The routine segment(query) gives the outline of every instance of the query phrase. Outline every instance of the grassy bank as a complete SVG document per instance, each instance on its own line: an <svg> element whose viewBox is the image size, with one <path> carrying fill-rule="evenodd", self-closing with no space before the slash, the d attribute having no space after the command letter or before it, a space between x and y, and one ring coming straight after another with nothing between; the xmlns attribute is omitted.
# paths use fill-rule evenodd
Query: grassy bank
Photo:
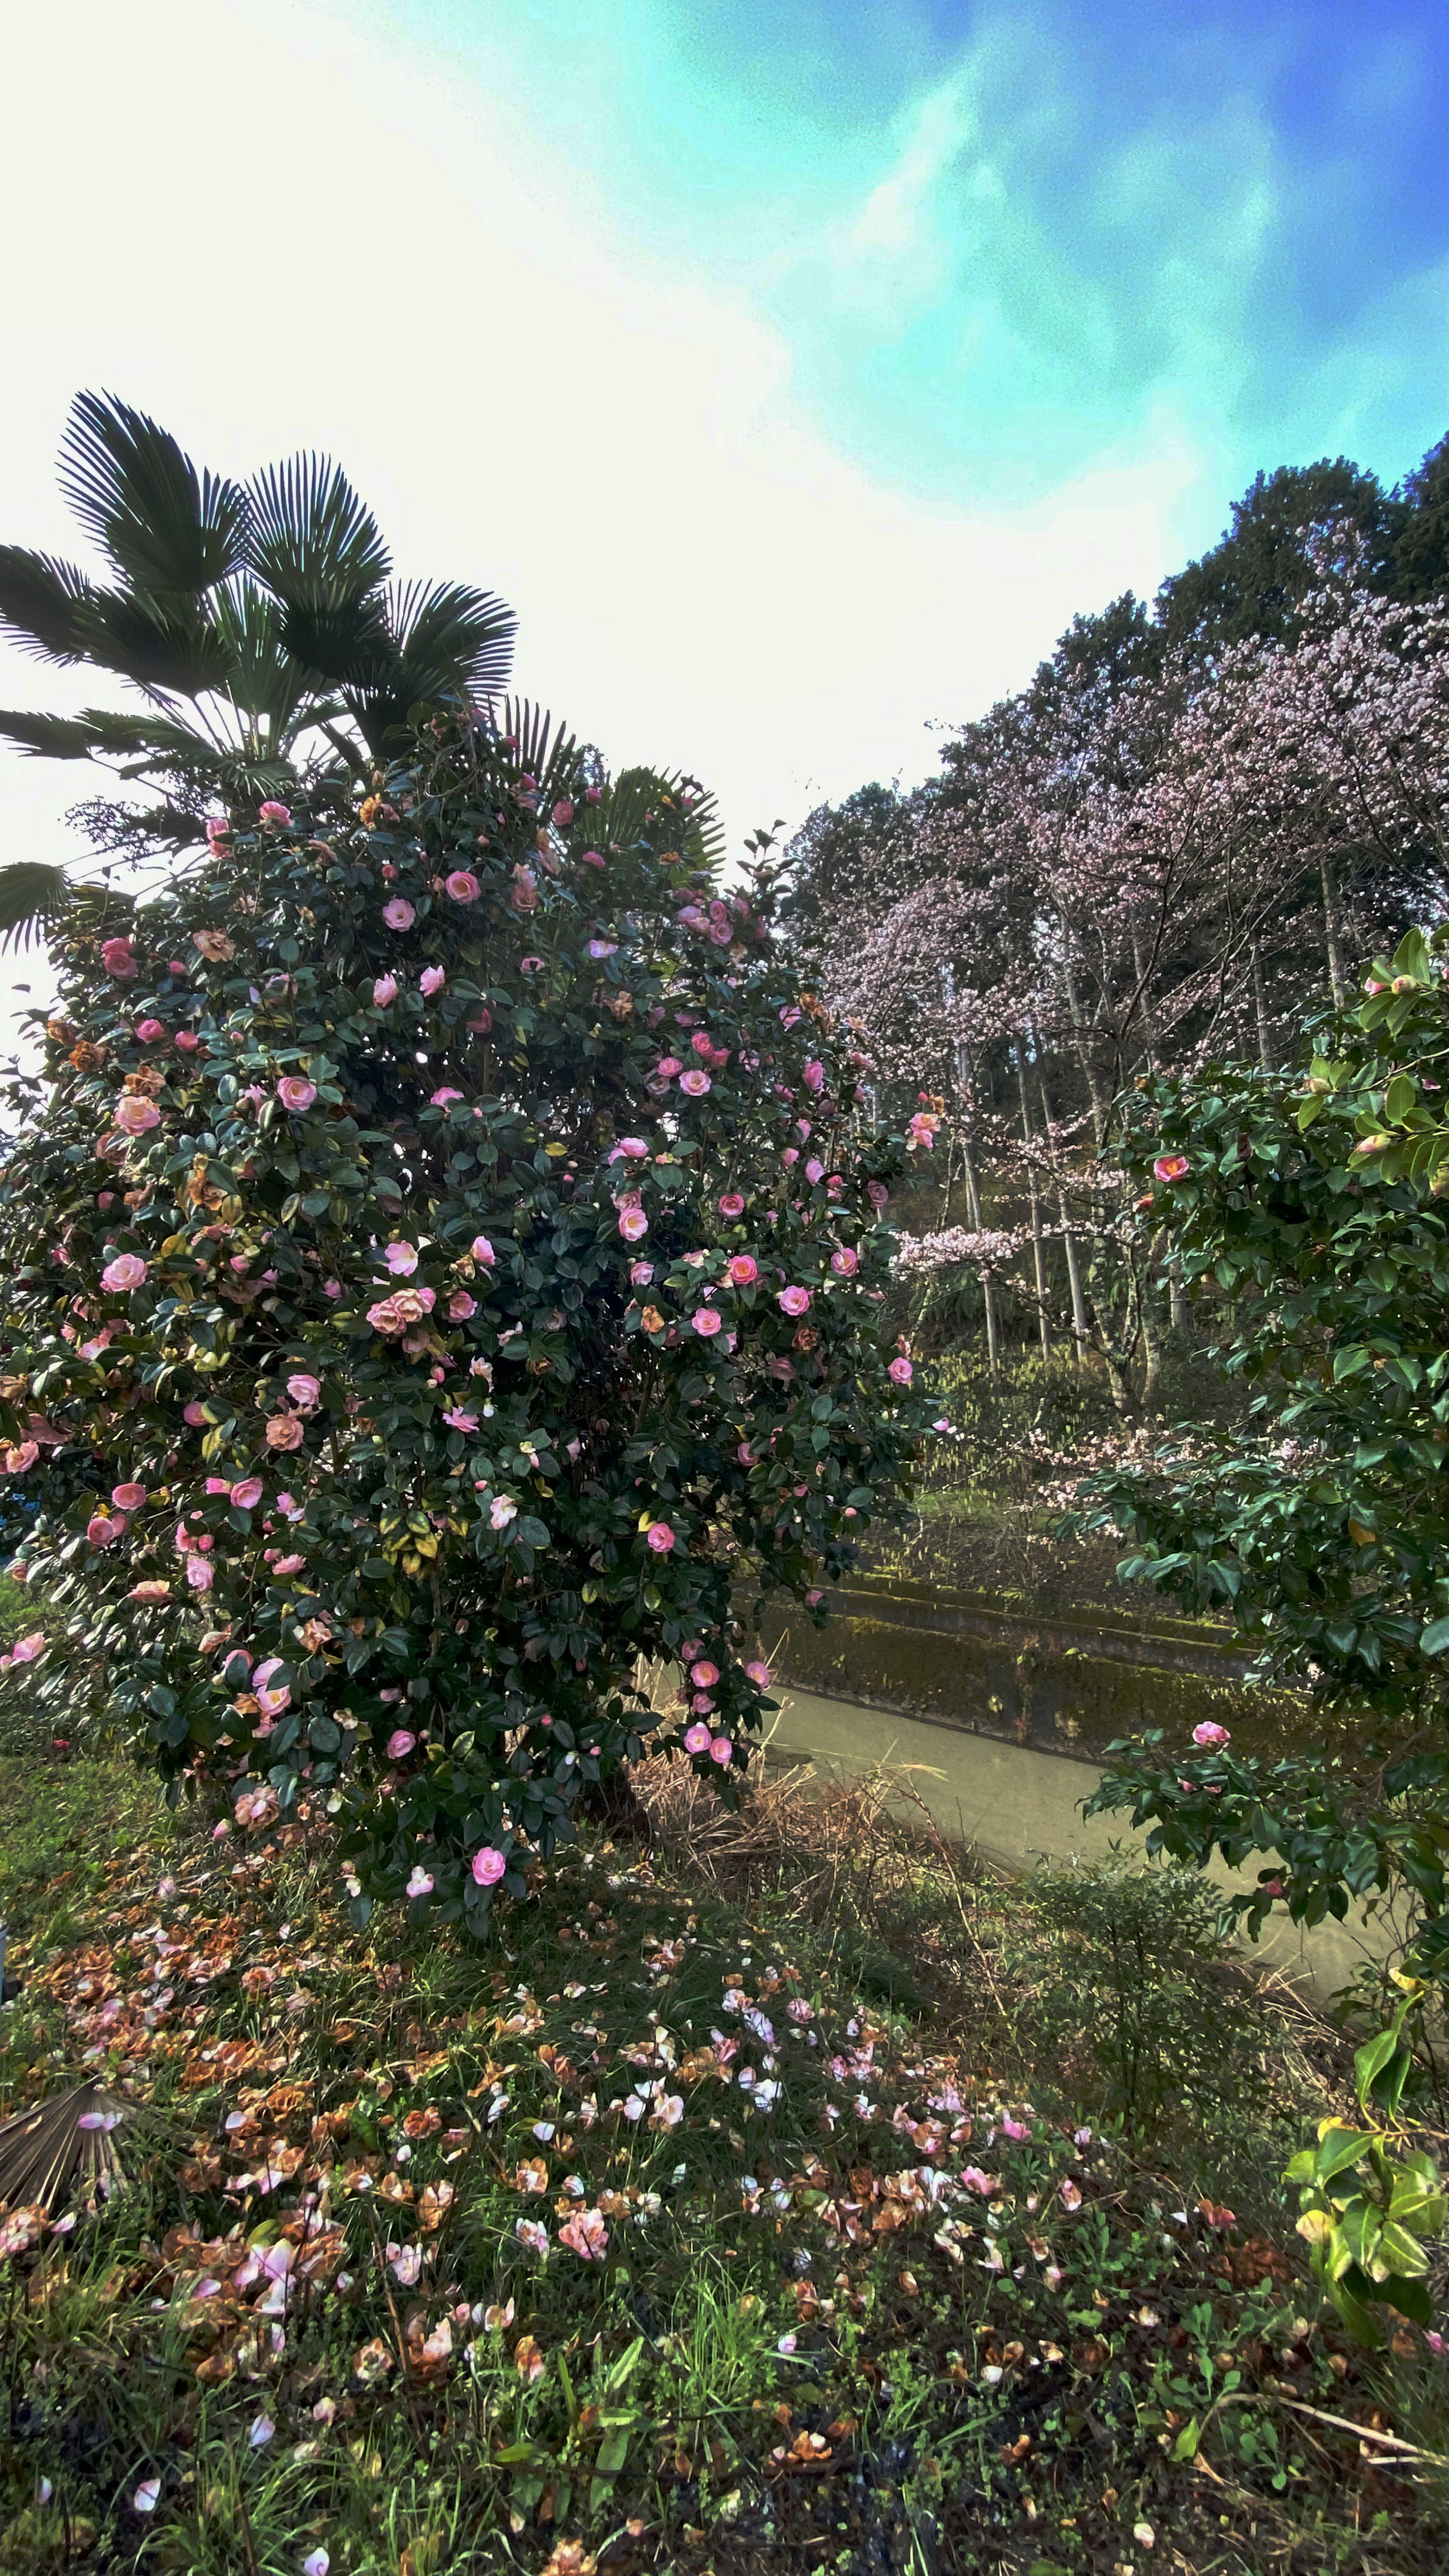
<svg viewBox="0 0 1449 2576"><path fill-rule="evenodd" d="M319 2551L350 2576L472 2569L733 2576L977 2569L1419 2576L1449 2547L1449 2480L1433 2458L1449 2370L1416 2330L1368 2361L1319 2322L1278 2173L1305 2122L1341 2100L1343 2043L1287 1994L1260 1995L1218 1950L1190 1893L1123 1875L997 1885L891 1820L869 1790L818 1804L787 1782L730 1819L680 1779L644 1776L653 1842L575 1852L478 1954L405 1921L355 1936L324 1827L243 1848L179 1824L119 1765L6 1763L0 1898L24 1988L0 2020L0 2110L16 2109L89 2072L112 2084L130 2189L56 2227L12 2217L1 2304L0 2569L121 2568L290 2576Z"/></svg>

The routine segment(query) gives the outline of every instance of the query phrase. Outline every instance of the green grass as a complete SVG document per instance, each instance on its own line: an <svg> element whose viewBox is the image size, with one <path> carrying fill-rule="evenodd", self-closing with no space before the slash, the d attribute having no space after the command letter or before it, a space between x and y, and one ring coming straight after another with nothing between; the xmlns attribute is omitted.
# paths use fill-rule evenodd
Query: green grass
<svg viewBox="0 0 1449 2576"><path fill-rule="evenodd" d="M1444 2477L1330 2425L1333 2413L1436 2447L1449 2377L1420 2335L1367 2362L1318 2320L1278 2172L1306 2119L1338 2099L1342 2049L1306 2012L1267 2013L1170 1890L995 1886L908 1834L868 1797L809 1812L783 1791L734 1824L659 1792L652 1854L602 1844L568 1855L481 1954L404 1919L353 1934L323 1827L267 1851L210 1841L116 1763L4 1764L0 1894L26 1985L0 2023L0 2111L101 2071L138 2115L120 2130L133 2187L0 2265L0 2570L173 2569L184 2576L292 2576L318 2547L351 2576L493 2571L876 2576L879 2570L1150 2571L1416 2576L1444 2562ZM1153 2008L1112 1969L1129 1918L1160 1964ZM289 2235L308 2281L259 2315L275 2250ZM560 2239L578 2212L597 2212L609 2240L588 2260ZM782 2089L767 2106L735 2079L742 2062ZM955 2179L972 2163L995 2180L989 2201ZM519 2240L519 2220L547 2228L546 2259Z"/></svg>

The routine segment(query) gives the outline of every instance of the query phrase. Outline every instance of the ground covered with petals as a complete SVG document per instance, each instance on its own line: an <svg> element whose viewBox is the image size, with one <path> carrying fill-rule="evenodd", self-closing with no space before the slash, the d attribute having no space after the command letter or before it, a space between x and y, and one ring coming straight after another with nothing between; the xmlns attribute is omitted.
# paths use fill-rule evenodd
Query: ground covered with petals
<svg viewBox="0 0 1449 2576"><path fill-rule="evenodd" d="M1332 2036L1290 2016L1251 2051L1262 2154L1226 2096L1210 2118L1173 2099L1125 2124L1094 2029L1093 1954L1077 1943L1075 2035L1062 2015L1062 1937L1032 1892L979 1881L868 1797L810 1810L803 1790L759 1793L736 1819L646 1776L652 1840L585 1843L497 1921L487 1949L389 1918L353 1931L325 1826L215 1838L165 1814L120 1765L7 1759L0 1895L19 1992L0 2017L0 2115L90 2076L107 2086L129 2187L110 2201L0 2216L0 2569L139 2568L224 2576L401 2576L514 2566L533 2576L1008 2570L1024 2576L1173 2569L1410 2576L1444 2562L1449 2485L1434 2455L1449 2373L1418 2331L1368 2361L1320 2323L1276 2168L1286 2134L1339 2080ZM1204 2020L1233 2034L1239 1972L1205 1959Z"/></svg>

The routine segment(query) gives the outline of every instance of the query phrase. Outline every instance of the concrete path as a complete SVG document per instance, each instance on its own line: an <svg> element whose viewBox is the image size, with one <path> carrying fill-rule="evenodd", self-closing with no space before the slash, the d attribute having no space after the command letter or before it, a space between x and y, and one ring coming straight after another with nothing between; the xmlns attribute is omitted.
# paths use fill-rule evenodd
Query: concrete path
<svg viewBox="0 0 1449 2576"><path fill-rule="evenodd" d="M1127 1854L1142 1855L1143 1843L1125 1816L1084 1818L1079 1808L1101 1775L1092 1765L934 1724L780 1686L781 1710L768 1745L772 1761L811 1761L823 1778L850 1781L874 1769L911 1769L913 1783L946 1838L971 1846L989 1863L1009 1871L1027 1870L1039 1861L1103 1858L1115 1842ZM1344 1924L1328 1921L1312 1930L1269 1920L1259 1943L1244 1946L1265 1968L1280 1970L1323 2001L1352 1978L1361 1962L1396 1946L1388 1926L1356 1909ZM1259 1864L1235 1873L1217 1861L1211 1874L1224 1887L1252 1888Z"/></svg>

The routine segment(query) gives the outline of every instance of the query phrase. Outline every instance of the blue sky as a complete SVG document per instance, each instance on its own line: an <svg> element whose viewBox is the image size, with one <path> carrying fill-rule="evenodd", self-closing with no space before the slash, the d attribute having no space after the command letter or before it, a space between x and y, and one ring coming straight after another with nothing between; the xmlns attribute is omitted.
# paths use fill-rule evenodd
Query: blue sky
<svg viewBox="0 0 1449 2576"><path fill-rule="evenodd" d="M1347 451L1393 480L1449 427L1449 18L1442 6L1034 0L1011 9L924 0L131 0L73 0L12 26L0 218L12 250L1 329L0 536L74 550L53 467L68 402L80 386L109 387L158 414L206 462L239 473L304 445L338 454L385 520L402 570L492 582L520 612L519 678L613 756L687 764L718 787L734 836L875 776L923 776L936 735L1022 681L1074 611L1155 583L1215 536L1256 467ZM0 751L0 849L60 853L81 780ZM95 693L0 649L0 704L55 704Z"/></svg>

